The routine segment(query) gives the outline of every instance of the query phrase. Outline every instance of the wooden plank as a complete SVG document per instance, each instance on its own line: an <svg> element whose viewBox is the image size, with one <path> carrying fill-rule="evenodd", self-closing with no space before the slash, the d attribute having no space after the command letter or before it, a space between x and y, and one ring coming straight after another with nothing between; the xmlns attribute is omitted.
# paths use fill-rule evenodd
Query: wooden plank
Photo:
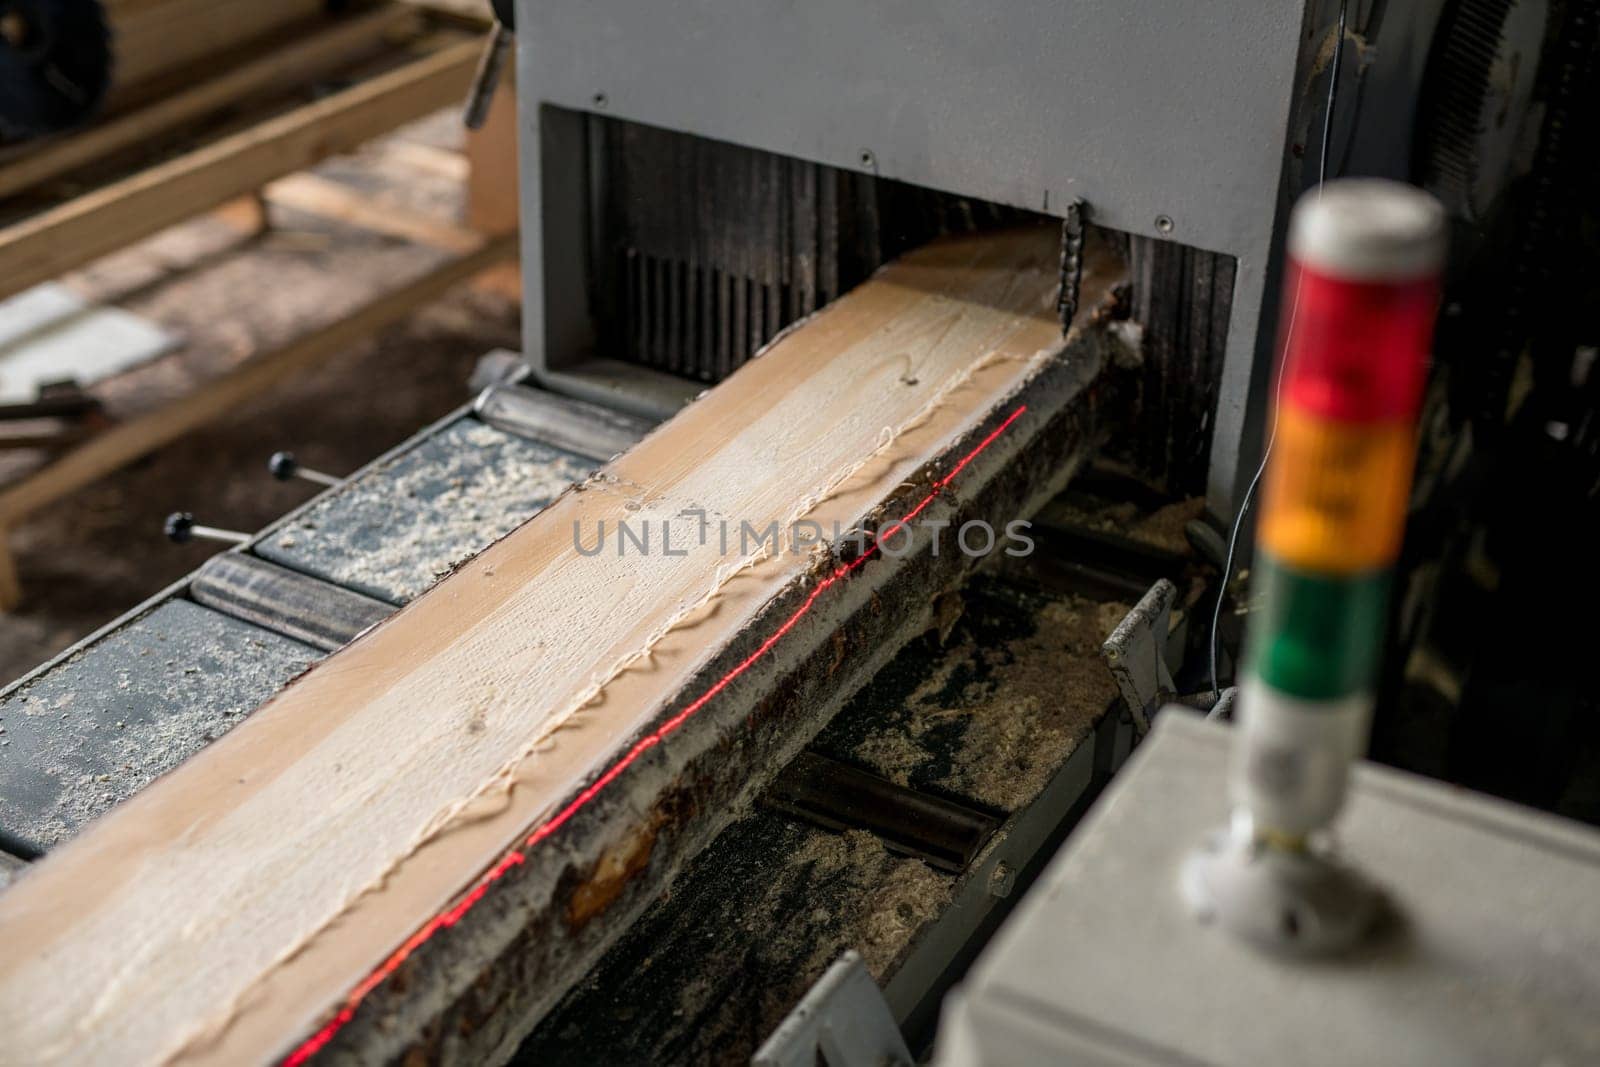
<svg viewBox="0 0 1600 1067"><path fill-rule="evenodd" d="M209 56L295 26L313 27L325 5L323 0L202 0L162 0L158 2L112 3L106 11L112 34L114 62L113 100L142 83L155 79Z"/></svg>
<svg viewBox="0 0 1600 1067"><path fill-rule="evenodd" d="M478 276L473 282L474 289L513 303L520 304L523 298L523 288L520 262L507 262L489 270Z"/></svg>
<svg viewBox="0 0 1600 1067"><path fill-rule="evenodd" d="M41 145L0 170L0 199L14 194L136 145L142 145L179 127L247 99L292 88L330 72L381 46L387 36L420 27L420 19L416 11L394 3L352 19L335 22L320 32L122 116L112 118L60 140Z"/></svg>
<svg viewBox="0 0 1600 1067"><path fill-rule="evenodd" d="M59 449L82 440L94 433L94 428L80 419L68 419L56 417L43 417L35 419L0 420L0 451L22 449Z"/></svg>
<svg viewBox="0 0 1600 1067"><path fill-rule="evenodd" d="M0 529L15 525L22 517L217 418L297 370L312 366L401 318L458 283L516 254L516 239L508 237L482 243L477 250L447 263L367 304L345 318L272 351L261 354L160 409L118 425L36 473L0 492Z"/></svg>
<svg viewBox="0 0 1600 1067"><path fill-rule="evenodd" d="M475 68L481 45L475 41L460 41L400 68L15 224L0 233L0 299L58 275L333 154L349 150L371 138L461 99Z"/></svg>
<svg viewBox="0 0 1600 1067"><path fill-rule="evenodd" d="M482 243L484 237L458 225L420 215L402 206L394 205L338 182L310 173L300 173L276 180L264 189L267 202L389 236L455 253L470 251Z"/></svg>
<svg viewBox="0 0 1600 1067"><path fill-rule="evenodd" d="M392 140L384 143L381 151L385 164L392 162L395 167L406 170L453 182L466 183L470 174L470 165L464 155L459 152L423 143L401 140Z"/></svg>
<svg viewBox="0 0 1600 1067"><path fill-rule="evenodd" d="M19 605L22 599L22 591L13 553L9 543L9 532L4 526L0 526L0 612L10 611Z"/></svg>
<svg viewBox="0 0 1600 1067"><path fill-rule="evenodd" d="M716 532L697 543L690 508L759 529L806 518L827 531L899 517L1002 520L1057 491L1083 441L1082 405L1092 403L1104 358L1090 329L1063 341L1053 310L1059 255L1053 226L949 241L911 254L795 329L619 459L366 636L321 664L217 743L48 858L0 899L0 1024L10 1054L27 1061L298 1062L327 1039L364 1061L398 1059L421 1039L417 1061L487 1058L563 990L693 849L730 818L769 767L796 750L827 713L933 615L927 600L974 563L956 550L930 556L927 527L913 537L915 552L721 550ZM677 521L670 550L582 555L573 538L626 518L636 531ZM1093 259L1084 277L1084 314L1103 311L1115 275ZM470 1016L434 1024L462 994L481 997Z"/></svg>
<svg viewBox="0 0 1600 1067"><path fill-rule="evenodd" d="M478 232L492 234L513 232L519 227L519 200L516 97L511 84L505 84L496 95L481 129L467 131L464 153L471 166L467 187L467 225Z"/></svg>
<svg viewBox="0 0 1600 1067"><path fill-rule="evenodd" d="M486 29L492 25L494 18L490 0L402 0L400 1L425 11L437 18L454 20L457 24L467 27Z"/></svg>
<svg viewBox="0 0 1600 1067"><path fill-rule="evenodd" d="M254 236L265 232L270 226L266 201L261 192L257 191L228 201L213 210L211 216L247 236Z"/></svg>

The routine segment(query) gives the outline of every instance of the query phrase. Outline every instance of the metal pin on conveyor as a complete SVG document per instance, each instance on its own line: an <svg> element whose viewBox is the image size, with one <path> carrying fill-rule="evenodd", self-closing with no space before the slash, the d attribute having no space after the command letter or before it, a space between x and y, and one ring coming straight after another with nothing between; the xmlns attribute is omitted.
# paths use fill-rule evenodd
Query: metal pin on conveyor
<svg viewBox="0 0 1600 1067"><path fill-rule="evenodd" d="M175 544L184 544L196 538L234 544L242 544L248 542L252 535L245 533L199 524L191 513L183 512L174 512L166 517L163 528L165 536Z"/></svg>
<svg viewBox="0 0 1600 1067"><path fill-rule="evenodd" d="M343 481L339 477L301 465L292 451L280 451L274 453L268 460L268 470L275 479L287 482L294 477L326 487L337 487Z"/></svg>

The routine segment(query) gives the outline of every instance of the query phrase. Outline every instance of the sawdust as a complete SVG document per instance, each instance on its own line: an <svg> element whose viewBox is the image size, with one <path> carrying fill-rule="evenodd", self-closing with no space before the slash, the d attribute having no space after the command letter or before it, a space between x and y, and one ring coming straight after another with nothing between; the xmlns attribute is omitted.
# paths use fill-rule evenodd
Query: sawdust
<svg viewBox="0 0 1600 1067"><path fill-rule="evenodd" d="M1067 596L1046 598L1031 632L991 645L982 644L969 624L958 627L955 640L932 672L885 722L850 750L851 757L898 784L926 788L931 786L1003 812L1016 812L1032 801L1116 696L1115 684L1099 653L1100 644L1129 609L1127 605Z"/></svg>
<svg viewBox="0 0 1600 1067"><path fill-rule="evenodd" d="M1206 504L1203 498L1192 498L1167 505L1133 523L1126 532L1130 539L1182 555L1189 555L1190 547L1183 528L1190 522L1202 518Z"/></svg>
<svg viewBox="0 0 1600 1067"><path fill-rule="evenodd" d="M360 591L401 603L415 598L457 566L526 521L573 484L590 474L591 461L513 437L470 418L451 427L434 440L387 462L379 472L348 485L272 538L265 555L315 569Z"/></svg>
<svg viewBox="0 0 1600 1067"><path fill-rule="evenodd" d="M127 800L244 719L250 709L236 707L210 708L203 705L175 706L175 712L131 728L89 720L89 731L116 731L106 748L105 771L84 773L79 769L75 751L68 752L46 772L61 782L62 791L44 822L43 836L52 845L78 833L89 822Z"/></svg>
<svg viewBox="0 0 1600 1067"><path fill-rule="evenodd" d="M919 861L890 854L872 834L857 830L839 834L806 827L792 830L799 838L774 876L746 888L762 893L757 904L744 909L747 938L759 939L755 963L732 958L746 949L730 948L729 966L764 979L760 987L733 998L707 1015L707 1004L715 1004L707 985L722 976L721 967L698 967L701 980L684 983L678 990L679 1013L698 1022L702 1031L685 1062L747 1063L756 1043L778 1025L816 980L848 949L856 949L876 981L885 982L922 929L937 918L950 903L954 880ZM753 1044L726 1045L726 1034L749 1034ZM807 903L794 914L797 894Z"/></svg>
<svg viewBox="0 0 1600 1067"><path fill-rule="evenodd" d="M791 936L808 940L812 948L800 970L818 977L845 948L857 949L874 978L882 981L924 925L934 920L950 900L953 880L923 863L891 854L873 834L859 829L840 834L817 832L793 856L793 862L811 867L811 878L833 880L841 876L852 882L852 912L835 916L824 910L812 913L812 919L831 930L832 938L816 938L816 930L794 929Z"/></svg>
<svg viewBox="0 0 1600 1067"><path fill-rule="evenodd" d="M931 922L949 907L956 878L889 852L867 832L833 833L759 809L725 830L675 881L671 891L642 917L561 1005L550 1014L518 1054L517 1062L579 1067L594 1063L743 1064L834 961L848 949L858 950L876 980L887 981Z"/></svg>
<svg viewBox="0 0 1600 1067"><path fill-rule="evenodd" d="M241 624L206 630L206 644L186 639L191 627L207 625L207 612L194 605L178 601L161 609L167 619L180 618L181 624L158 625L156 620L125 630L67 660L57 672L11 693L0 706L0 724L10 724L13 737L25 728L30 736L31 759L25 773L55 799L28 824L28 836L47 848L74 836L89 822L128 799L236 725L291 675L317 658L313 650Z"/></svg>
<svg viewBox="0 0 1600 1067"><path fill-rule="evenodd" d="M1171 503L1147 514L1136 503L1129 501L1103 501L1096 497L1070 492L1050 503L1042 514L1055 523L1070 525L1118 536L1178 555L1186 556L1192 553L1183 529L1188 522L1203 517L1205 506L1204 498L1191 498Z"/></svg>

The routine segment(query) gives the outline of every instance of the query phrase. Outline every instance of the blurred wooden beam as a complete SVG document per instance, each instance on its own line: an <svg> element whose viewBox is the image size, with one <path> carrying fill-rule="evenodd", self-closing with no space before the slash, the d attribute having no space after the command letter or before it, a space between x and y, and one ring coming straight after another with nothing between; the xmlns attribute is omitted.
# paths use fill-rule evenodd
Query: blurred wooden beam
<svg viewBox="0 0 1600 1067"><path fill-rule="evenodd" d="M463 99L481 50L480 41L455 39L421 58L317 102L307 105L0 230L0 299L52 278L332 155L349 150L400 125Z"/></svg>

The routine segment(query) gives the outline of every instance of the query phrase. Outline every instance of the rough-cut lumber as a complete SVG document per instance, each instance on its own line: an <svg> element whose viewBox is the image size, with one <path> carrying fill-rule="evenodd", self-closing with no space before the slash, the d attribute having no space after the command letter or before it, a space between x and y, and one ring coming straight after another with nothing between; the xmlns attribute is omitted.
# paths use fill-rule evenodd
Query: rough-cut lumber
<svg viewBox="0 0 1600 1067"><path fill-rule="evenodd" d="M286 175L459 100L467 87L482 47L470 39L452 44L402 67L26 219L0 231L0 299L23 290Z"/></svg>
<svg viewBox="0 0 1600 1067"><path fill-rule="evenodd" d="M1115 273L1104 256L1089 257L1079 323L1065 342L1054 317L1058 231L1048 227L954 240L914 252L800 325L633 449L380 626L316 668L199 756L44 860L0 900L0 1025L9 1054L30 1062L254 1062L313 1050L377 1062L412 1052L422 1062L495 1059L577 977L624 925L868 676L932 618L930 601L975 565L949 541L934 555L924 528L895 553L721 551L715 530L699 545L691 509L758 528L797 519L873 527L919 510L919 519L1008 521L1055 493L1089 444L1104 395L1102 334L1083 321L1104 308ZM573 533L626 519L637 529L673 520L673 551L578 553Z"/></svg>

